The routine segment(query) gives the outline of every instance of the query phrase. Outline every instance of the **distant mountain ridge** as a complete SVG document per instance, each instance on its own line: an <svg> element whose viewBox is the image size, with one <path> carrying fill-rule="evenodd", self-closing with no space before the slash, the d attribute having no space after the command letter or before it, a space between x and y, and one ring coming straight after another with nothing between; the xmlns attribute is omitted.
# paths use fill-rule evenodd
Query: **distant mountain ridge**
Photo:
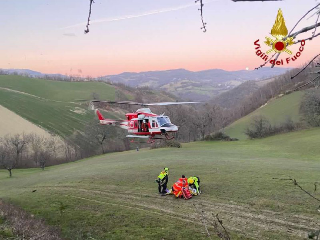
<svg viewBox="0 0 320 240"><path fill-rule="evenodd" d="M28 69L1 69L0 67L0 71L2 71L6 73L7 74L15 74L15 73L19 75L25 75L33 77L42 77L46 76L55 77L64 78L68 78L68 76L61 74L46 74L39 72Z"/></svg>
<svg viewBox="0 0 320 240"><path fill-rule="evenodd" d="M147 86L153 88L159 88L182 98L192 100L207 100L217 95L233 88L248 80L261 80L266 79L283 74L292 68L272 68L266 67L258 70L250 70L228 71L220 69L213 69L200 71L196 72L180 69L161 71L153 71L134 73L136 72L126 72L116 75L109 75L102 77L102 79L118 83L122 83L134 87L138 87Z"/></svg>
<svg viewBox="0 0 320 240"><path fill-rule="evenodd" d="M116 82L128 83L128 85L133 86L139 86L150 81L157 79L157 84L155 87L161 86L170 82L175 82L181 80L187 80L198 81L207 82L207 81L223 83L224 82L234 80L240 80L244 81L251 80L259 80L282 74L291 69L291 68L263 68L259 70L250 70L228 71L220 69L214 69L206 70L195 72L183 69L168 70L162 71L134 72L124 72L120 74L114 75L107 75L103 78Z"/></svg>
<svg viewBox="0 0 320 240"><path fill-rule="evenodd" d="M250 70L228 71L220 69L212 69L194 72L184 69L179 69L159 71L135 72L125 72L115 75L108 75L94 79L97 79L117 83L121 83L133 87L139 87L148 86L148 87L166 91L179 97L188 100L204 101L209 99L236 87L242 83L249 80L256 81L266 79L283 74L291 68L272 68L266 67L258 70ZM2 71L8 74L28 75L28 76L41 78L47 76L63 79L67 79L71 77L60 74L47 74L27 69L0 69Z"/></svg>

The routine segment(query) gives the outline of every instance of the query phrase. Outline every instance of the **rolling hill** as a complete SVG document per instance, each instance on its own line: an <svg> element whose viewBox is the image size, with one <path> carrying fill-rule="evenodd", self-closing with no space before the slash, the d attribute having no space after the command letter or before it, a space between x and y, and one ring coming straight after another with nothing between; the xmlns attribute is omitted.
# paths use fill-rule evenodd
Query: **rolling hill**
<svg viewBox="0 0 320 240"><path fill-rule="evenodd" d="M230 108L234 106L238 103L245 99L248 96L257 90L259 87L256 81L247 81L232 89L217 96L210 100L213 104L217 104L222 107L225 108Z"/></svg>
<svg viewBox="0 0 320 240"><path fill-rule="evenodd" d="M0 75L0 88L8 88L14 90L19 91L33 95L39 97L51 100L61 101L66 102L75 101L78 99L92 99L92 94L95 93L102 99L113 100L115 99L115 93L116 87L111 85L100 82L75 82L55 81L24 77L20 76L12 75Z"/></svg>
<svg viewBox="0 0 320 240"><path fill-rule="evenodd" d="M310 231L319 229L319 215L317 209L319 203L303 192L290 181L282 181L273 178L295 178L302 187L319 198L319 192L313 192L315 182L318 178L320 169L319 156L320 129L311 129L271 137L261 140L230 142L199 142L184 144L180 149L167 149L131 151L119 153L114 153L48 168L44 171L37 169L13 170L13 178L9 178L6 170L0 170L0 198L14 203L35 216L45 219L47 223L61 230L61 236L66 239L191 239L208 239L203 222L205 221L213 239L218 239L212 224L217 213L233 239L305 239ZM157 192L157 185L154 180L163 167L169 167L169 188L183 173L187 176L195 175L201 178L202 194L187 201L176 199L172 196L160 197Z"/></svg>
<svg viewBox="0 0 320 240"><path fill-rule="evenodd" d="M160 88L179 97L190 100L195 100L199 101L207 100L221 93L229 90L248 80L261 80L282 74L289 70L288 68L261 68L263 69L248 71L244 70L238 71L227 71L220 69L216 69L194 72L183 69L170 70L164 71L154 71L135 73L131 72L127 72L116 75L109 75L101 78L112 82L123 83L132 87L143 86L148 86L152 88Z"/></svg>
<svg viewBox="0 0 320 240"><path fill-rule="evenodd" d="M270 100L267 104L263 106L246 116L236 121L227 127L225 129L225 133L231 136L242 140L248 138L245 134L245 129L249 126L251 121L253 117L261 115L266 117L272 124L276 124L283 123L287 117L291 117L294 122L298 122L300 119L299 113L300 103L304 93L303 91L299 91L288 95L286 95L280 98Z"/></svg>
<svg viewBox="0 0 320 240"><path fill-rule="evenodd" d="M88 104L76 100L83 99L91 100L94 96L104 100L115 100L116 96L126 98L121 100L132 100L136 94L135 90L122 89L121 87L108 84L104 82L73 82L55 81L31 78L13 75L0 75L0 105L12 111L30 122L42 127L50 132L64 137L71 135L74 131L83 129L85 125L95 117L92 110L88 110ZM141 94L142 99L147 99L153 102L162 100L171 101L171 98L162 93L150 90ZM111 110L103 114L105 117L117 119L124 116L121 110L113 112Z"/></svg>
<svg viewBox="0 0 320 240"><path fill-rule="evenodd" d="M52 81L32 78L10 75L0 75L0 104L10 110L27 120L47 130L52 133L57 134L64 137L70 135L76 130L81 130L87 122L93 119L94 115L92 111L88 110L87 106L78 102L73 102L79 99L92 99L92 94L95 93L108 100L114 100L115 96L116 88L108 84L97 82L66 82ZM111 113L109 117L114 117Z"/></svg>

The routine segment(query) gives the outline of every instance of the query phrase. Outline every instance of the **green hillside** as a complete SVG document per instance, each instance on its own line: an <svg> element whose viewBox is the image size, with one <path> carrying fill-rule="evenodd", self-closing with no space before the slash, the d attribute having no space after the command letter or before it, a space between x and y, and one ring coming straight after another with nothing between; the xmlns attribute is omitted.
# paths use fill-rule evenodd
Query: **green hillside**
<svg viewBox="0 0 320 240"><path fill-rule="evenodd" d="M95 116L92 110L88 110L88 104L82 104L73 101L80 99L92 99L92 94L95 93L102 99L107 100L115 100L116 87L108 84L97 82L68 82L44 80L10 75L0 75L0 105L5 107L26 119L52 132L61 136L66 136L70 135L76 130L82 130L88 121L92 120ZM118 118L120 114L109 113L105 113L104 116L111 118Z"/></svg>
<svg viewBox="0 0 320 240"><path fill-rule="evenodd" d="M256 110L250 114L240 119L233 123L224 130L229 136L237 138L242 140L248 138L244 133L246 128L248 127L254 116L260 116L258 115L264 116L273 124L277 124L281 123L285 121L287 117L291 117L294 122L298 122L300 118L299 113L300 103L304 93L303 91L299 91L282 97L271 101L265 106Z"/></svg>
<svg viewBox="0 0 320 240"><path fill-rule="evenodd" d="M52 100L65 101L74 101L78 99L92 99L92 94L95 93L102 99L113 100L115 99L115 87L105 83L99 82L73 82L57 81L38 79L12 75L0 75L0 87L13 89L19 91L34 95L40 97Z"/></svg>
<svg viewBox="0 0 320 240"><path fill-rule="evenodd" d="M0 170L0 198L13 202L38 217L44 218L48 223L61 229L63 239L207 239L205 228L202 223L202 211L208 221L213 221L213 216L218 214L227 230L232 233L232 239L304 239L310 231L319 228L319 214L317 210L319 203L303 192L290 181L272 179L294 177L301 186L319 198L319 192L314 192L314 182L318 180L320 168L319 155L320 128L284 134L254 141L249 140L234 142L199 142L184 144L182 148L132 151L115 153L48 168L44 171L37 169L13 170L13 178L9 178L6 170ZM176 199L172 196L158 196L155 179L163 167L169 167L169 187L183 174L200 176L203 194L188 201ZM206 222L213 237L215 234L211 224ZM60 213L61 206L65 209Z"/></svg>

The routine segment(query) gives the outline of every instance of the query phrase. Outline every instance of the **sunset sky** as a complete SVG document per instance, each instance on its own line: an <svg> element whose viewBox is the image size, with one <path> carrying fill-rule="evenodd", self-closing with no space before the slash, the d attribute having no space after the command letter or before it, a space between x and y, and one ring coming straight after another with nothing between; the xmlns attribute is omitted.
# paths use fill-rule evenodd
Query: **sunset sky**
<svg viewBox="0 0 320 240"><path fill-rule="evenodd" d="M190 70L195 71L218 68L226 70L236 70L253 69L264 62L255 55L254 42L259 38L264 53L270 48L263 43L266 36L271 37L270 32L275 20L279 8L281 8L289 31L306 12L318 3L314 0L288 0L281 2L233 2L229 0L206 0L204 8L204 18L207 23L207 33L200 31L201 21L198 9L199 5L190 0L96 0L92 7L92 15L89 35L84 33L90 0L11 0L9 1L0 1L0 25L1 29L0 52L0 68L29 69L45 73L78 74L92 77L129 72L135 72L184 68ZM320 37L306 43L304 50L296 62L282 67L297 67L308 61L320 52ZM308 20L302 21L295 30L315 23L317 18L313 17ZM290 47L293 53L297 53L298 44ZM280 59L284 59L290 55L285 52Z"/></svg>

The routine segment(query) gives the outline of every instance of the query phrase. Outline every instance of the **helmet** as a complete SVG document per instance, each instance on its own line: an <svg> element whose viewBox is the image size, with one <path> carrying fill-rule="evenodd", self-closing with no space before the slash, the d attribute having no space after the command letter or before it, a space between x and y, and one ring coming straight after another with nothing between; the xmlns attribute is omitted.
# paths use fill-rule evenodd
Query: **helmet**
<svg viewBox="0 0 320 240"><path fill-rule="evenodd" d="M192 179L188 179L188 183L191 184L195 183L193 182L195 181L191 178Z"/></svg>
<svg viewBox="0 0 320 240"><path fill-rule="evenodd" d="M167 172L169 169L170 168L165 168L163 169Z"/></svg>

